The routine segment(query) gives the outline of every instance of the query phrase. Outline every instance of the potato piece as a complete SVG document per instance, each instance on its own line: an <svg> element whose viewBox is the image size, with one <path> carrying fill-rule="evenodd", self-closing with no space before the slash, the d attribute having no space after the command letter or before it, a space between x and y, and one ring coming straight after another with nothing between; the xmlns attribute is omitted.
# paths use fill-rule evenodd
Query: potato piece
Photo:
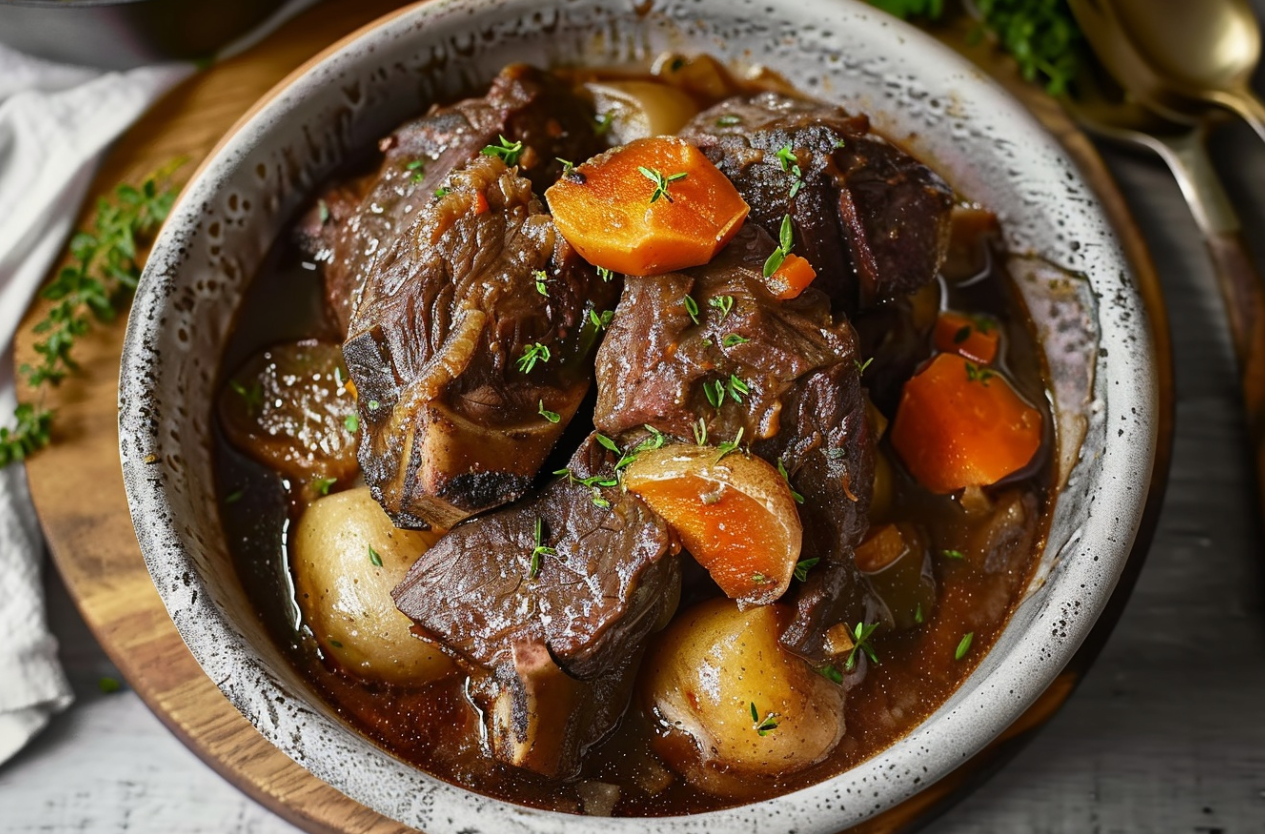
<svg viewBox="0 0 1265 834"><path fill-rule="evenodd" d="M609 135L613 144L622 145L637 139L676 134L699 110L692 97L676 87L652 81L628 80L585 84L585 88L593 97L595 111L610 119Z"/></svg>
<svg viewBox="0 0 1265 834"><path fill-rule="evenodd" d="M625 472L626 489L638 495L676 531L695 560L706 569L724 592L744 606L769 604L783 595L789 585L801 551L803 530L792 491L785 478L765 460L735 452L723 456L715 447L672 445L641 453Z"/></svg>
<svg viewBox="0 0 1265 834"><path fill-rule="evenodd" d="M657 750L669 764L701 789L727 791L725 780L715 778L718 771L764 775L787 774L809 767L825 758L844 736L844 689L816 673L806 662L781 648L778 637L792 611L783 605L762 606L743 612L732 601L713 598L685 612L657 638L642 666L641 691L644 704L669 730ZM680 744L682 734L693 744Z"/></svg>
<svg viewBox="0 0 1265 834"><path fill-rule="evenodd" d="M390 594L417 558L438 539L438 533L402 530L395 527L365 486L321 498L307 507L294 532L292 562L299 605L323 652L343 669L357 676L396 684L421 685L455 672L455 664L434 645L411 634L412 621L396 609Z"/></svg>

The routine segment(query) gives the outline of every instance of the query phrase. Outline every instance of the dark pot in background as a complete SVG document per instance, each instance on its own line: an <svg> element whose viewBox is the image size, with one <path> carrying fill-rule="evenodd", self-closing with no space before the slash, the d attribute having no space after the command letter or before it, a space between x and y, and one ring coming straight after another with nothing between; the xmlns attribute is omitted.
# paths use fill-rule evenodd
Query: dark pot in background
<svg viewBox="0 0 1265 834"><path fill-rule="evenodd" d="M0 0L0 42L20 51L59 62L113 69L124 69L167 60L193 60L210 57L215 51L263 20L282 5L283 0Z"/></svg>

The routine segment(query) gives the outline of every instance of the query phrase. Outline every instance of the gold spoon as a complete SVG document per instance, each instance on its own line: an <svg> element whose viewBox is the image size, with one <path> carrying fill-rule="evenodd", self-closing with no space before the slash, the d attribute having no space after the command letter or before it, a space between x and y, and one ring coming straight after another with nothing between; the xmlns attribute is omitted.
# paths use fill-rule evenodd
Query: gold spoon
<svg viewBox="0 0 1265 834"><path fill-rule="evenodd" d="M1176 118L1203 117L1211 104L1237 113L1265 139L1265 106L1250 88L1250 80L1261 55L1261 31L1247 0L1068 0L1080 27L1104 65L1144 106Z"/></svg>
<svg viewBox="0 0 1265 834"><path fill-rule="evenodd" d="M1255 450L1259 497L1265 509L1265 286L1242 240L1240 222L1208 156L1205 143L1207 120L1181 123L1160 116L1130 98L1102 69L1088 62L1074 82L1075 98L1063 97L1063 105L1083 128L1107 139L1148 149L1162 157L1175 177L1204 238L1213 265L1230 326L1231 337L1239 367L1249 436Z"/></svg>

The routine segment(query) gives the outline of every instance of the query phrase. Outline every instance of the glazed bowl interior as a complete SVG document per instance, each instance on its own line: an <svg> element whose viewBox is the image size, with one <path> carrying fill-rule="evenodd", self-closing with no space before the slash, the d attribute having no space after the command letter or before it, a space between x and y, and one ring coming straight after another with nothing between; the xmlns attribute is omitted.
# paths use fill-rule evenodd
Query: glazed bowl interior
<svg viewBox="0 0 1265 834"><path fill-rule="evenodd" d="M976 753L1018 717L1068 661L1111 596L1140 520L1155 447L1155 379L1148 322L1124 257L1088 187L1051 137L1016 103L972 67L920 33L861 4L828 0L664 0L635 6L627 0L434 0L399 12L345 41L279 86L234 129L189 184L152 253L129 323L120 382L121 456L135 526L150 572L178 629L205 672L263 735L319 778L388 817L435 834L459 831L839 831L913 795ZM598 820L519 807L455 788L395 759L340 723L292 670L252 609L230 557L218 515L211 459L211 417L220 355L247 285L296 210L351 152L369 146L402 120L485 84L506 64L643 64L668 49L711 54L738 67L767 64L805 93L870 114L877 128L934 166L960 193L998 212L1013 259L1009 265L1032 313L1051 370L1063 485L1055 503L1047 546L1022 602L991 652L955 694L911 734L872 759L833 779L775 799L696 816L639 820Z"/></svg>

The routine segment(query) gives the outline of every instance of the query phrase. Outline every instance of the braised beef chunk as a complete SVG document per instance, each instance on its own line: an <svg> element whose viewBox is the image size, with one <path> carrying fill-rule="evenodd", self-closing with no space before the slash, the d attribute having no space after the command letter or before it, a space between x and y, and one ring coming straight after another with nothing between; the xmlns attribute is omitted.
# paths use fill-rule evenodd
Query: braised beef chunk
<svg viewBox="0 0 1265 834"><path fill-rule="evenodd" d="M801 509L805 532L802 558L821 560L796 591L797 616L782 638L787 647L813 660L825 660L824 632L838 622L857 621L875 606L854 562L853 549L864 533L874 471L874 442L860 385L855 333L845 319L833 319L827 297L811 287L793 301L780 302L763 289L762 266L775 244L763 231L749 223L711 264L668 275L626 279L623 295L597 360L599 391L594 423L601 432L617 436L638 431L645 423L683 439L693 438L695 424L701 419L713 444L741 437L754 453L774 463L781 459L795 488L807 498ZM687 295L697 303L699 323L695 325L684 302Z"/></svg>
<svg viewBox="0 0 1265 834"><path fill-rule="evenodd" d="M329 188L297 227L298 243L324 267L323 274L329 306L345 332L363 286L392 239L407 228L411 214L431 202L448 175L504 136L510 142L521 141L524 149L516 162L539 194L561 175L562 165L557 158L580 161L602 150L602 141L595 135L593 110L556 76L519 63L505 68L494 80L487 94L433 110L422 118L403 124L379 143L383 163L374 174Z"/></svg>
<svg viewBox="0 0 1265 834"><path fill-rule="evenodd" d="M815 284L828 293L835 308L853 312L909 292L933 279L946 250L952 190L929 168L869 131L869 120L832 106L765 92L746 98L731 98L698 115L680 135L700 148L734 184L751 208L750 218L774 236L787 213L795 223L795 251L809 260L818 273Z"/></svg>
<svg viewBox="0 0 1265 834"><path fill-rule="evenodd" d="M358 455L367 484L398 526L448 528L469 515L513 500L524 492L583 398L591 379L591 351L596 334L589 312L612 308L616 286L604 283L571 249L533 195L529 181L494 157L479 156L448 177L450 193L415 214L411 226L378 257L351 323L343 354L357 391L362 437Z"/></svg>
<svg viewBox="0 0 1265 834"><path fill-rule="evenodd" d="M495 754L506 762L555 776L573 771L584 748L606 733L627 704L629 680L649 632L675 610L681 572L667 525L635 496L618 489L611 456L590 436L570 461L570 476L556 480L536 496L457 526L419 559L393 595L399 609L415 621L417 632L445 647L480 676L473 691L484 711ZM587 723L570 712L600 693L609 708L587 715Z"/></svg>

